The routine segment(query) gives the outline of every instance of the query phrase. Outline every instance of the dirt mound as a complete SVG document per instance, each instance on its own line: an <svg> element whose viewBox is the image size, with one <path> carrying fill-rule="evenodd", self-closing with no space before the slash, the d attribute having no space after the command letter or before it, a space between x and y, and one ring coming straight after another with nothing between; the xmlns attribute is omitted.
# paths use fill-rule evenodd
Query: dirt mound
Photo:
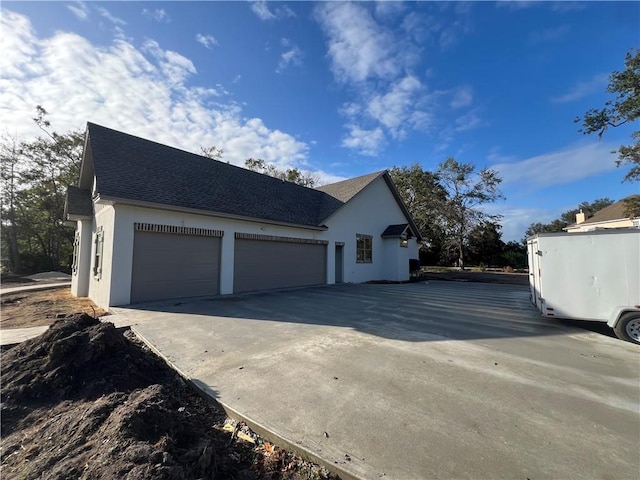
<svg viewBox="0 0 640 480"><path fill-rule="evenodd" d="M54 323L42 336L28 341L2 354L2 478L83 479L108 478L143 479L284 478L327 478L327 472L270 446L241 443L223 430L225 415L196 395L182 379L156 356L137 341L131 331L124 334L109 323L104 323L83 314Z"/></svg>

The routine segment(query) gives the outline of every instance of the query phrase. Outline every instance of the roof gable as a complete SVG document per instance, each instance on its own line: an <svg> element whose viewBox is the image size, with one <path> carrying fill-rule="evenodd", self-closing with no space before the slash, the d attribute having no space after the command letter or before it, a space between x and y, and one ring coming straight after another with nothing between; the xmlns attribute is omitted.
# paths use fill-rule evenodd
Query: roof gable
<svg viewBox="0 0 640 480"><path fill-rule="evenodd" d="M385 170L350 179L319 187L316 189L328 194L344 203L348 202L352 198L376 179L384 174Z"/></svg>
<svg viewBox="0 0 640 480"><path fill-rule="evenodd" d="M345 205L352 199L372 184L379 178L383 179L406 218L409 226L414 236L420 241L422 237L416 224L412 216L404 203L387 170L383 170L351 179L317 188L342 201ZM328 215L333 215L337 210Z"/></svg>

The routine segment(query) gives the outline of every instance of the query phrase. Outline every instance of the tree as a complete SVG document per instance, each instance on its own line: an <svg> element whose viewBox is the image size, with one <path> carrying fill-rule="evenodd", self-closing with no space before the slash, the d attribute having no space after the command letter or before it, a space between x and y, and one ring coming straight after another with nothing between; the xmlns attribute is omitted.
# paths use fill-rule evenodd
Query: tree
<svg viewBox="0 0 640 480"><path fill-rule="evenodd" d="M495 222L501 219L501 215L491 215L483 211L480 207L487 203L491 203L504 198L498 186L502 180L495 170L484 168L476 173L474 164L468 163L461 163L451 157L438 166L436 173L441 184L448 194L448 199L443 208L444 231L449 245L453 248L457 255L457 263L460 269L464 269L464 253L470 231L485 220Z"/></svg>
<svg viewBox="0 0 640 480"><path fill-rule="evenodd" d="M16 194L19 180L20 180L18 168L19 146L17 139L7 135L2 140L0 155L0 179L2 187L0 198L0 211L2 219L3 243L8 250L8 258L13 271L20 271L22 267L21 264L17 225L16 224Z"/></svg>
<svg viewBox="0 0 640 480"><path fill-rule="evenodd" d="M447 198L447 193L439 182L437 176L431 172L425 170L417 163L409 167L393 167L389 172L392 179L401 197L415 221L417 226L423 237L423 242L420 249L420 256L423 263L434 264L439 263L445 240L442 225L441 210Z"/></svg>
<svg viewBox="0 0 640 480"><path fill-rule="evenodd" d="M614 201L607 197L597 199L592 202L582 201L576 209L569 210L561 214L560 220L568 225L576 223L576 214L583 212L587 218L591 217L598 211L614 203Z"/></svg>
<svg viewBox="0 0 640 480"><path fill-rule="evenodd" d="M640 117L640 50L632 49L625 55L625 71L615 71L610 75L607 92L617 96L613 99L606 101L604 107L600 109L591 109L586 112L584 118L576 117L575 122L582 122L581 132L587 135L597 132L599 139L610 127L615 128L628 123L632 123ZM635 143L620 146L617 151L618 155L617 165L631 164L631 168L624 177L624 181L640 180L640 130L636 130L630 136Z"/></svg>
<svg viewBox="0 0 640 480"><path fill-rule="evenodd" d="M504 246L503 252L501 256L503 266L510 266L514 268L526 268L528 263L527 258L527 249L524 243L513 241L509 241Z"/></svg>
<svg viewBox="0 0 640 480"><path fill-rule="evenodd" d="M472 229L469 234L468 243L468 249L469 257L475 264L498 265L501 261L505 245L502 239L501 225L491 221L483 221Z"/></svg>
<svg viewBox="0 0 640 480"><path fill-rule="evenodd" d="M214 145L209 147L201 147L201 155L205 157L219 161L222 161L224 150L218 148Z"/></svg>
<svg viewBox="0 0 640 480"><path fill-rule="evenodd" d="M46 118L47 111L38 105L34 121L46 135L30 141L13 142L4 139L2 146L2 172L3 192L2 215L3 220L2 239L3 257L8 257L11 270L15 272L67 268L73 247L73 229L64 225L62 217L67 186L77 182L84 140L84 133L77 131L60 134L49 131L50 123Z"/></svg>
<svg viewBox="0 0 640 480"><path fill-rule="evenodd" d="M562 213L559 218L555 219L549 223L545 224L539 222L533 223L529 226L525 233L525 239L539 233L545 233L562 232L568 226L576 222L576 214L582 211L587 218L594 215L598 211L614 203L610 198L605 197L590 202L584 201L579 204L578 208L569 210Z"/></svg>
<svg viewBox="0 0 640 480"><path fill-rule="evenodd" d="M311 188L315 186L318 182L318 177L310 172L303 172L296 168L289 168L285 170L279 169L274 165L266 162L262 159L248 158L250 159L245 160L245 167L249 170L268 175L281 180L291 182L303 186Z"/></svg>

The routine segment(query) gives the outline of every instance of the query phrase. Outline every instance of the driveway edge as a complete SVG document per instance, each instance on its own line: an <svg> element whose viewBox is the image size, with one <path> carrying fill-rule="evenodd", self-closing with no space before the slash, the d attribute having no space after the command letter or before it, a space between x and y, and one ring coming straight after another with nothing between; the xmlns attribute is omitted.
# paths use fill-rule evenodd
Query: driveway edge
<svg viewBox="0 0 640 480"><path fill-rule="evenodd" d="M184 379L193 390L206 401L222 409L232 419L243 422L262 438L276 445L300 456L307 461L311 461L325 468L332 473L338 475L341 480L366 480L365 476L360 476L341 467L337 462L335 463L321 457L316 453L305 447L288 439L281 434L255 421L216 398L209 393L209 387L202 382L192 379L171 361L137 330L135 326L131 324L130 328L141 341ZM350 461L350 465L357 466L358 462ZM365 468L360 468L364 475Z"/></svg>

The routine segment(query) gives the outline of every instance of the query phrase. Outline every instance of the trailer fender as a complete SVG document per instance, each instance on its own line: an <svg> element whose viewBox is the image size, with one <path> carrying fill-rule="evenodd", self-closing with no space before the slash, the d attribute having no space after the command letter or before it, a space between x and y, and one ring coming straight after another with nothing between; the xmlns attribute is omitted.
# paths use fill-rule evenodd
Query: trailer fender
<svg viewBox="0 0 640 480"><path fill-rule="evenodd" d="M622 315L628 312L636 312L640 311L640 305L633 306L620 306L615 308L607 323L607 325L613 328L616 326Z"/></svg>

